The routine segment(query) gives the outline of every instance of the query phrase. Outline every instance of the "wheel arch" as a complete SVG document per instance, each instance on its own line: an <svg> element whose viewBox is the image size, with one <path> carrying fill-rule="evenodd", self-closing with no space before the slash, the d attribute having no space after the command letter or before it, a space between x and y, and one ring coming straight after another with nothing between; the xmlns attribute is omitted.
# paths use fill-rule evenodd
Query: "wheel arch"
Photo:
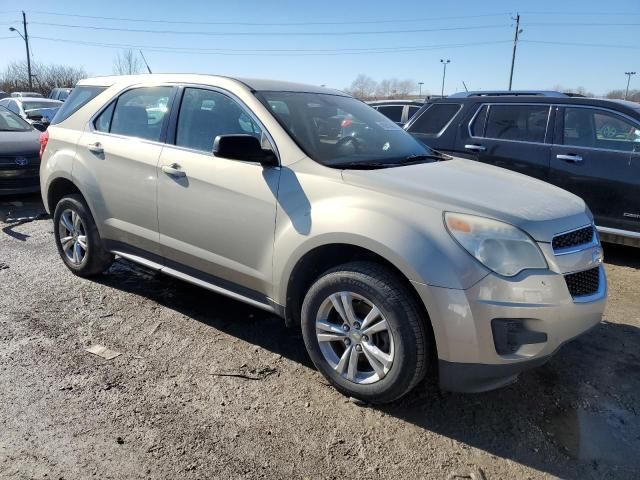
<svg viewBox="0 0 640 480"><path fill-rule="evenodd" d="M431 351L437 356L435 339L430 315L426 306L411 281L405 269L405 271L380 253L356 244L340 242L319 245L299 257L288 273L284 287L285 323L291 327L299 327L301 319L300 315L305 294L313 283L321 274L334 267L356 260L367 260L381 265L393 272L416 302L421 311L424 324L428 331L431 343Z"/></svg>

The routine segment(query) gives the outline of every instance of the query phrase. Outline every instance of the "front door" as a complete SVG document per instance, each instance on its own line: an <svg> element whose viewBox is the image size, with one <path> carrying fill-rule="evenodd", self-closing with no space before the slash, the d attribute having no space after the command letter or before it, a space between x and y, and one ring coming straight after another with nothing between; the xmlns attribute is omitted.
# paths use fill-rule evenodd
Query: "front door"
<svg viewBox="0 0 640 480"><path fill-rule="evenodd" d="M552 153L551 182L583 198L594 214L597 226L640 232L640 123L618 114L604 109L578 107L567 107L558 109L556 132L556 142L560 145L554 145Z"/></svg>
<svg viewBox="0 0 640 480"><path fill-rule="evenodd" d="M278 167L264 167L259 164L216 157L212 153L214 140L217 135L250 134L262 139L263 129L247 110L231 97L218 90L187 87L182 96L175 134L175 145L167 145L162 152L159 164L158 215L162 252L168 266L213 283L231 282L231 288L241 286L250 291L266 295L270 294L277 193L280 171Z"/></svg>
<svg viewBox="0 0 640 480"><path fill-rule="evenodd" d="M462 155L481 162L512 170L533 177L547 181L549 173L550 147L547 130L550 112L550 105L540 104L504 104L483 105L477 112L468 126L464 125L460 130L457 150L466 153Z"/></svg>

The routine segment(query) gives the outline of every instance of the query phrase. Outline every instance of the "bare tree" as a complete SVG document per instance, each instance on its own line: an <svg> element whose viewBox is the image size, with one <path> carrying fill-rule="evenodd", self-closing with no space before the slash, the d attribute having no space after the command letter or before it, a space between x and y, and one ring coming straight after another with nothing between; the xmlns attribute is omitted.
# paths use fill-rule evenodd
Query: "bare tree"
<svg viewBox="0 0 640 480"><path fill-rule="evenodd" d="M113 70L116 75L130 75L142 73L144 66L139 56L131 49L127 49L117 54L114 63Z"/></svg>
<svg viewBox="0 0 640 480"><path fill-rule="evenodd" d="M361 99L368 99L372 97L375 93L376 88L377 84L372 78L367 76L363 74L359 74L356 78L346 90L354 96Z"/></svg>
<svg viewBox="0 0 640 480"><path fill-rule="evenodd" d="M79 80L87 77L86 72L82 68L60 65L48 65L32 62L33 90L47 96L53 88L60 87L73 87ZM28 73L26 62L11 62L0 75L0 90L7 91L19 91L29 90Z"/></svg>

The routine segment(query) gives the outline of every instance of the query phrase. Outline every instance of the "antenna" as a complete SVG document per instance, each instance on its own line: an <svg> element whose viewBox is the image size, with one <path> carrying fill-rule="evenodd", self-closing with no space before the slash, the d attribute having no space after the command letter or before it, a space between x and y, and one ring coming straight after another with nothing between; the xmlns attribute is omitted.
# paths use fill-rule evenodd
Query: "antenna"
<svg viewBox="0 0 640 480"><path fill-rule="evenodd" d="M147 69L149 74L153 73L152 72L146 60L142 51L143 50L139 50L139 52L142 58Z"/></svg>

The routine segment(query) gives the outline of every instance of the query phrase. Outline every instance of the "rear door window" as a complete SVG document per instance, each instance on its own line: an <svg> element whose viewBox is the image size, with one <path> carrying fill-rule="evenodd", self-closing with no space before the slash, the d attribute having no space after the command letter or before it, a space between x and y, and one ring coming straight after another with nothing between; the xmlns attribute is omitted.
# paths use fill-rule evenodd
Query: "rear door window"
<svg viewBox="0 0 640 480"><path fill-rule="evenodd" d="M420 107L416 106L409 106L408 109L408 113L407 118L410 119L419 111Z"/></svg>
<svg viewBox="0 0 640 480"><path fill-rule="evenodd" d="M411 126L409 130L412 133L419 133L423 134L436 135L443 130L446 126L460 110L462 106L461 104L441 103L435 103L424 110Z"/></svg>
<svg viewBox="0 0 640 480"><path fill-rule="evenodd" d="M140 138L153 141L160 141L163 122L168 110L167 106L173 87L167 86L159 87L142 87L129 90L118 97L111 122L110 133Z"/></svg>
<svg viewBox="0 0 640 480"><path fill-rule="evenodd" d="M549 113L550 105L513 105L505 104L503 105L493 105L489 108L488 113L485 137L487 138L518 141L524 141L540 143L544 143Z"/></svg>
<svg viewBox="0 0 640 480"><path fill-rule="evenodd" d="M397 123L401 122L402 118L403 106L401 105L393 105L389 106L377 106L378 111L393 121Z"/></svg>
<svg viewBox="0 0 640 480"><path fill-rule="evenodd" d="M74 88L72 92L58 111L55 116L51 121L51 126L60 123L65 120L82 107L92 100L106 89L106 87L100 86L80 86Z"/></svg>

